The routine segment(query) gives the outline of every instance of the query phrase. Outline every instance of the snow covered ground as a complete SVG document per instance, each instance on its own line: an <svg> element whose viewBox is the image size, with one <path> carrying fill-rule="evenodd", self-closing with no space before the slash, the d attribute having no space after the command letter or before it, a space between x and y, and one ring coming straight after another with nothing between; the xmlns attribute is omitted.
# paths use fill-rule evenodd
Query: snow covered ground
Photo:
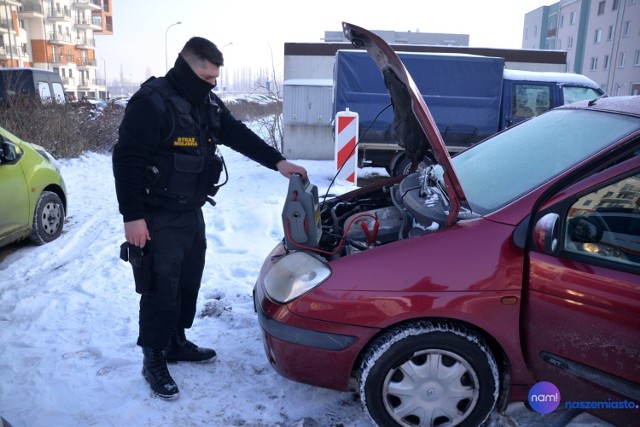
<svg viewBox="0 0 640 427"><path fill-rule="evenodd" d="M15 427L114 426L213 426L372 427L353 393L342 393L291 382L273 371L264 355L260 332L250 295L263 258L282 237L280 214L289 182L277 173L264 168L227 149L224 153L230 172L230 183L216 196L217 207L204 206L209 247L195 325L186 335L199 345L215 347L219 358L213 363L170 365L170 370L181 391L178 401L168 402L153 397L141 374L141 350L136 346L138 302L129 265L117 258L124 233L116 202L109 154L90 154L80 158L60 161L68 189L69 210L64 232L58 240L40 247L23 242L0 251L0 415ZM607 426L583 413L569 422L575 414L558 414L556 419L530 412L520 402L510 405L507 416L495 419L493 426ZM296 161L308 169L311 178L323 195L334 173L332 161ZM346 192L350 187L337 186L334 192Z"/></svg>

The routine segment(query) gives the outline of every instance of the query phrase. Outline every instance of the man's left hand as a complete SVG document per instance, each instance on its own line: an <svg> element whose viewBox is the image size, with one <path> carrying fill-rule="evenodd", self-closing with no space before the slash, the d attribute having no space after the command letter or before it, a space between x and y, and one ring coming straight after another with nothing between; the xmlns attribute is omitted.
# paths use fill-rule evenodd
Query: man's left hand
<svg viewBox="0 0 640 427"><path fill-rule="evenodd" d="M286 160L282 160L275 165L277 169L284 177L290 178L294 174L300 174L303 178L307 179L307 173L306 169L300 166L290 162Z"/></svg>

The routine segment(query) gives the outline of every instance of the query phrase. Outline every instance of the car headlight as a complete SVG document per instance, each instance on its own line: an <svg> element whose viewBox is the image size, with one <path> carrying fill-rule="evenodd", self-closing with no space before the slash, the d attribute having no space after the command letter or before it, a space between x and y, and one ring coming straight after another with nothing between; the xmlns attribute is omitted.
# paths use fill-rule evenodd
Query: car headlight
<svg viewBox="0 0 640 427"><path fill-rule="evenodd" d="M326 263L305 252L293 252L279 259L266 274L264 279L265 289L270 298L279 303L285 304L303 295L318 286L331 276L331 270Z"/></svg>

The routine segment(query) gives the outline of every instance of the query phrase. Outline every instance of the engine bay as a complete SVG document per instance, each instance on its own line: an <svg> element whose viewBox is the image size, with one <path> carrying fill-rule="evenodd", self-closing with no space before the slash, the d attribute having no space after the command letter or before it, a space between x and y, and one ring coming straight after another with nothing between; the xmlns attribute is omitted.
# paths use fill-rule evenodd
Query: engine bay
<svg viewBox="0 0 640 427"><path fill-rule="evenodd" d="M293 176L283 211L283 225L285 233L285 244L288 250L306 250L330 259L348 255L399 240L420 236L444 228L446 223L449 203L444 190L434 173L434 167L430 166L400 178L391 178L324 201L319 203L317 187L306 180ZM462 210L458 217L468 217L470 212Z"/></svg>

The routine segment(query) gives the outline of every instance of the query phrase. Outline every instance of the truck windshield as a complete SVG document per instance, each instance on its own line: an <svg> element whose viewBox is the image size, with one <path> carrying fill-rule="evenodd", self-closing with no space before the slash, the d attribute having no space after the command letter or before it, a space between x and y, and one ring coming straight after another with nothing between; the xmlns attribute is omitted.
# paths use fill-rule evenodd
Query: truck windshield
<svg viewBox="0 0 640 427"><path fill-rule="evenodd" d="M514 127L485 141L453 157L452 161L454 168L473 211L479 214L486 214L494 211L523 196L596 153L639 128L640 122L638 118L592 111L576 110L555 110Z"/></svg>

